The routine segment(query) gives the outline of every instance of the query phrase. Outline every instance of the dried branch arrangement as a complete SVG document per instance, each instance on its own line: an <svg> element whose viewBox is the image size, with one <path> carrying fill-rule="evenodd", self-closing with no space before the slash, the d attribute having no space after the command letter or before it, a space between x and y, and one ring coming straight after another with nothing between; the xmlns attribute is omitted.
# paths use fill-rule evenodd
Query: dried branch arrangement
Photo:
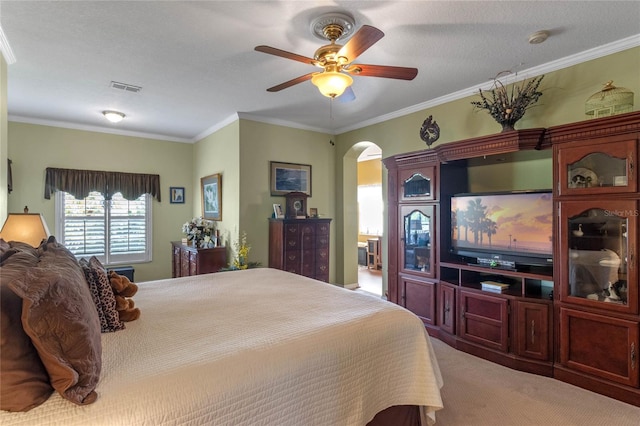
<svg viewBox="0 0 640 426"><path fill-rule="evenodd" d="M534 105L543 94L538 89L544 75L522 82L522 84L513 84L509 91L498 78L500 73L494 79L494 88L490 91L490 95L486 96L482 89L478 90L482 101L474 101L470 103L477 109L486 109L497 122L502 125L504 131L514 130L514 126L517 121L522 118L527 110L534 106Z"/></svg>

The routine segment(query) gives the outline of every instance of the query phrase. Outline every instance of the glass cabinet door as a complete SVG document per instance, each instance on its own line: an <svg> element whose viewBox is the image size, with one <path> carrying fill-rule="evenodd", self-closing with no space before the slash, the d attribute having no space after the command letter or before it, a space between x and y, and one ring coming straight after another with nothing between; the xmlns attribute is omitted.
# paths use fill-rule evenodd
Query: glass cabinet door
<svg viewBox="0 0 640 426"><path fill-rule="evenodd" d="M601 200L585 202L573 201L560 203L561 269L563 275L561 297L565 301L618 311L637 313L638 291L637 261L636 254L638 209L635 201Z"/></svg>
<svg viewBox="0 0 640 426"><path fill-rule="evenodd" d="M562 147L559 151L559 195L576 194L583 194L635 192L637 187L636 177L637 141L633 140L610 142L602 140L595 144Z"/></svg>
<svg viewBox="0 0 640 426"><path fill-rule="evenodd" d="M435 206L400 206L401 219L400 226L401 242L400 265L402 270L406 272L416 272L431 277L435 277L435 269L434 264L435 258L434 235L433 231L435 228L434 218Z"/></svg>
<svg viewBox="0 0 640 426"><path fill-rule="evenodd" d="M436 183L434 177L434 167L425 167L418 170L400 170L399 175L400 193L399 195L401 200L406 201L436 200Z"/></svg>

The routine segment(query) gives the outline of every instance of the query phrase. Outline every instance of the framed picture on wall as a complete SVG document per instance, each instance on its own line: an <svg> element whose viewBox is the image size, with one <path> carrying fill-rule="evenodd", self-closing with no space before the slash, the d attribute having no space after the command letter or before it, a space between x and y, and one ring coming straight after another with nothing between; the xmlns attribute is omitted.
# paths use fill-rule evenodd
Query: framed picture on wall
<svg viewBox="0 0 640 426"><path fill-rule="evenodd" d="M183 187L170 187L170 203L173 204L184 204L185 202L185 188Z"/></svg>
<svg viewBox="0 0 640 426"><path fill-rule="evenodd" d="M222 220L222 215L221 178L221 174L214 174L212 175L201 178L201 195L203 215L202 213L203 219L218 221Z"/></svg>
<svg viewBox="0 0 640 426"><path fill-rule="evenodd" d="M311 165L299 164L270 161L270 190L272 196L283 196L291 192L301 192L311 196Z"/></svg>

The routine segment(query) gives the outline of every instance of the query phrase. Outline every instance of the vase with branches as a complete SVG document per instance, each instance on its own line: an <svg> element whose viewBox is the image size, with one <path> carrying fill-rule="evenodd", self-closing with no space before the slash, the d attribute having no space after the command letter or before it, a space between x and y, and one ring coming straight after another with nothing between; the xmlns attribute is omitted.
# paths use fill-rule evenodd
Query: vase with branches
<svg viewBox="0 0 640 426"><path fill-rule="evenodd" d="M516 122L522 118L527 110L533 107L542 95L542 92L538 90L544 75L533 78L520 84L512 84L509 90L499 79L500 75L504 73L499 73L494 79L493 89L487 91L479 90L481 101L472 101L471 104L478 109L485 109L502 127L503 132L515 130L514 126Z"/></svg>

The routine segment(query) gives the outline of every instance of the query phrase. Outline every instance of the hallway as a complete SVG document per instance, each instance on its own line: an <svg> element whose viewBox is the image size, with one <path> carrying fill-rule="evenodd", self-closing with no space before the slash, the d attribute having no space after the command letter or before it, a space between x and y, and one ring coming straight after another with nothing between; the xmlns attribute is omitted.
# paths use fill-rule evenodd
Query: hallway
<svg viewBox="0 0 640 426"><path fill-rule="evenodd" d="M382 271L380 270L369 269L368 267L359 265L358 268L358 281L359 289L378 296L382 296Z"/></svg>

